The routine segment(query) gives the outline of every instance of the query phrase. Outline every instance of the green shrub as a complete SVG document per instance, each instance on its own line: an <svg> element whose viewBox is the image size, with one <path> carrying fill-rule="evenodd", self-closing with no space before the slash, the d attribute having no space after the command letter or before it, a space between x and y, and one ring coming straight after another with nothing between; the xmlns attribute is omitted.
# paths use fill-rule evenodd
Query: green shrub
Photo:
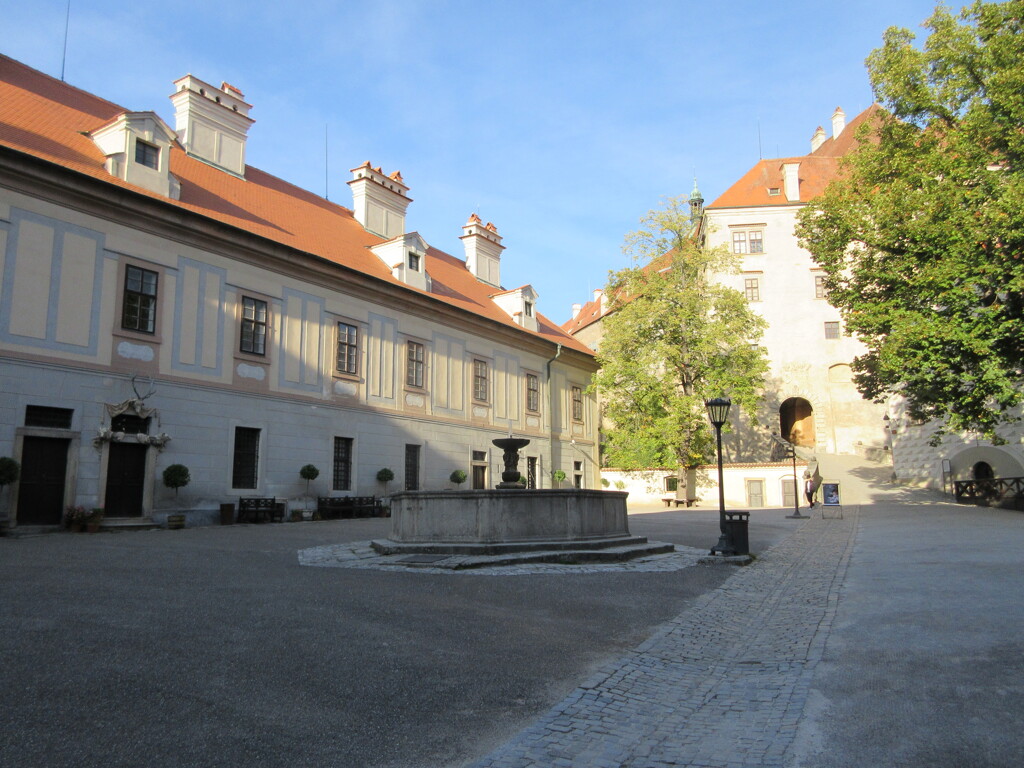
<svg viewBox="0 0 1024 768"><path fill-rule="evenodd" d="M177 497L178 488L187 486L191 480L189 469L185 466L181 464L174 464L167 467L163 473L163 482L166 487L174 489Z"/></svg>

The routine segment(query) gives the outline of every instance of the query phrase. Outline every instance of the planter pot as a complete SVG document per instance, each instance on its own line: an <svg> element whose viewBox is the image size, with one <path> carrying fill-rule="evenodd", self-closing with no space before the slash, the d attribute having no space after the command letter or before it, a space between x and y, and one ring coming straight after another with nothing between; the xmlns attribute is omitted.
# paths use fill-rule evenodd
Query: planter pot
<svg viewBox="0 0 1024 768"><path fill-rule="evenodd" d="M91 521L86 524L86 531L89 533L95 533L99 531L101 523L100 521Z"/></svg>
<svg viewBox="0 0 1024 768"><path fill-rule="evenodd" d="M71 532L81 532L83 529L83 524L80 522L71 522L68 527Z"/></svg>
<svg viewBox="0 0 1024 768"><path fill-rule="evenodd" d="M185 528L186 515L182 514L172 514L167 516L167 527L170 529L181 529Z"/></svg>
<svg viewBox="0 0 1024 768"><path fill-rule="evenodd" d="M290 522L299 522L303 520L303 514L301 510L292 510L290 514Z"/></svg>

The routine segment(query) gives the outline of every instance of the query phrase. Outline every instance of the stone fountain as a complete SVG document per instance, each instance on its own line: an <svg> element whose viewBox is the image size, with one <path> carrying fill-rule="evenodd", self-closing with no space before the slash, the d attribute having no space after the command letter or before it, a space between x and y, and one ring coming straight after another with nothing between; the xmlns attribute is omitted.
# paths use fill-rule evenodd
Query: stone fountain
<svg viewBox="0 0 1024 768"><path fill-rule="evenodd" d="M391 497L392 528L390 538L370 542L377 552L387 555L406 555L395 560L410 565L463 568L531 562L607 562L672 551L674 546L629 534L625 492L582 489L522 489L518 467L519 453L531 440L509 436L491 441L503 451L504 469L501 481L494 490L442 491L405 491Z"/></svg>

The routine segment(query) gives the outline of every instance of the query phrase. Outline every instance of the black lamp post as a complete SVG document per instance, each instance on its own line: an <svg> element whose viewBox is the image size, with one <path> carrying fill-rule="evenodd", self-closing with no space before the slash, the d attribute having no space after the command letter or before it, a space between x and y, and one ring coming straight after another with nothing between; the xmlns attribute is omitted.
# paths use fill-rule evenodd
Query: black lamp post
<svg viewBox="0 0 1024 768"><path fill-rule="evenodd" d="M724 486L722 451L721 429L727 420L732 401L727 398L714 398L705 402L710 422L715 427L717 442L718 474L720 518L720 538L718 544L711 550L711 554L734 555L734 549L726 534L725 517Z"/></svg>

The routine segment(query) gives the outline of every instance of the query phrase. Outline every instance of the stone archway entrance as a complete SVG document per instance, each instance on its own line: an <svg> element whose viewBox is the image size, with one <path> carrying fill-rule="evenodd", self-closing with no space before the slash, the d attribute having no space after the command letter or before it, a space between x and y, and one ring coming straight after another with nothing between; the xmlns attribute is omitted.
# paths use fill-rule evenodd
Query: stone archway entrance
<svg viewBox="0 0 1024 768"><path fill-rule="evenodd" d="M814 448L815 444L815 427L813 409L809 401L799 397L793 397L784 401L780 407L779 412L781 434L783 438L798 446Z"/></svg>

